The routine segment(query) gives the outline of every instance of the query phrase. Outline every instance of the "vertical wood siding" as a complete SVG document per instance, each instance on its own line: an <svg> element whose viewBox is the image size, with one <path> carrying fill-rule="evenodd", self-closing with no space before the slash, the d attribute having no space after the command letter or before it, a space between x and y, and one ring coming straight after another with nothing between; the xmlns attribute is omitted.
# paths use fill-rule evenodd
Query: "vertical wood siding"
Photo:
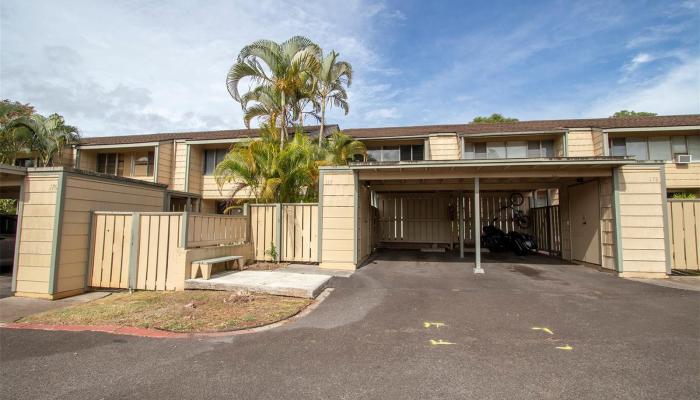
<svg viewBox="0 0 700 400"><path fill-rule="evenodd" d="M669 214L669 231L671 244L672 266L675 269L700 270L700 200L668 200Z"/></svg>
<svg viewBox="0 0 700 400"><path fill-rule="evenodd" d="M318 205L314 203L307 204L282 204L280 208L282 214L278 216L278 208L276 204L256 204L250 205L250 241L253 246L255 259L271 261L271 256L265 253L270 250L274 244L281 261L292 262L318 262ZM280 243L276 243L279 236Z"/></svg>

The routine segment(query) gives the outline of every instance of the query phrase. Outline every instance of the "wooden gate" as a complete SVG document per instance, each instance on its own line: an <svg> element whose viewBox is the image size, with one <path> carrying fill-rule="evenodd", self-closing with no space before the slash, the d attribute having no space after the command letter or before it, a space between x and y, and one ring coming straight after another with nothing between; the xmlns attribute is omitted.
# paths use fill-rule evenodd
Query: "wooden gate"
<svg viewBox="0 0 700 400"><path fill-rule="evenodd" d="M280 261L299 262L318 262L318 203L290 203L288 204L254 204L249 206L250 219L251 239L254 249L255 259L260 260L272 260L270 250L274 247Z"/></svg>
<svg viewBox="0 0 700 400"><path fill-rule="evenodd" d="M673 269L700 270L700 200L684 200L668 199L668 204L669 232L670 238Z"/></svg>

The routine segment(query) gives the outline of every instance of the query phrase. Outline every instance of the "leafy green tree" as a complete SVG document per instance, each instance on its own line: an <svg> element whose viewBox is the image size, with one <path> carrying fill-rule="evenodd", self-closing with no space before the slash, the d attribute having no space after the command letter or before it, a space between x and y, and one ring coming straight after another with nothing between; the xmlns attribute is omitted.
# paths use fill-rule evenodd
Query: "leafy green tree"
<svg viewBox="0 0 700 400"><path fill-rule="evenodd" d="M510 123L520 121L516 118L505 117L501 114L497 113L493 113L492 115L488 116L478 116L473 119L472 123L480 124L481 123L489 123L493 124L498 123Z"/></svg>
<svg viewBox="0 0 700 400"><path fill-rule="evenodd" d="M638 117L652 116L656 116L657 114L658 113L648 112L640 112L629 110L622 110L617 112L616 112L610 117L613 118Z"/></svg>
<svg viewBox="0 0 700 400"><path fill-rule="evenodd" d="M350 63L338 59L339 54L332 50L328 55L321 59L319 71L315 77L315 93L318 98L317 102L320 104L320 122L319 141L322 142L324 137L325 115L327 106L334 106L343 109L346 116L349 111L348 96L345 88L350 86L352 82L353 71Z"/></svg>
<svg viewBox="0 0 700 400"><path fill-rule="evenodd" d="M340 131L336 131L329 138L329 140L324 143L323 147L325 151L325 161L327 165L347 165L349 161L354 160L356 156L361 156L366 159L367 150L365 144L360 141L356 140Z"/></svg>
<svg viewBox="0 0 700 400"><path fill-rule="evenodd" d="M7 127L13 130L17 136L22 138L22 142L27 144L29 149L37 153L39 160L39 166L52 166L56 155L60 155L65 146L78 143L79 139L79 133L77 128L66 124L64 118L58 114L54 113L47 117L37 114L33 114L29 116L23 116L15 118L8 123Z"/></svg>
<svg viewBox="0 0 700 400"><path fill-rule="evenodd" d="M232 97L240 103L248 117L247 122L258 116L263 117L262 109L272 111L264 117L264 122L273 122L281 128L280 146L283 146L288 137L288 128L294 120L295 109L307 94L305 87L320 68L321 49L309 39L301 36L295 36L279 44L270 40L259 40L243 48L238 55L236 63L230 68L227 78L227 88ZM259 93L249 96L240 93L239 86L244 81L248 82L251 91ZM251 113L246 110L253 108L257 110Z"/></svg>
<svg viewBox="0 0 700 400"><path fill-rule="evenodd" d="M17 153L23 151L29 151L29 145L30 139L27 133L10 126L11 122L20 117L28 117L32 115L34 111L33 107L28 104L23 104L8 100L2 100L0 103L0 163L9 164L13 164Z"/></svg>
<svg viewBox="0 0 700 400"><path fill-rule="evenodd" d="M315 146L307 135L300 132L294 135L292 139L281 145L280 130L273 124L264 124L261 128L260 138L256 140L249 140L245 142L237 143L216 168L215 172L217 183L221 186L227 183L234 183L232 197L242 190L249 190L256 202L262 203L281 202L299 202L315 196L308 189L314 186Z"/></svg>
<svg viewBox="0 0 700 400"><path fill-rule="evenodd" d="M0 214L3 214L16 215L17 211L17 200L13 199L0 199Z"/></svg>

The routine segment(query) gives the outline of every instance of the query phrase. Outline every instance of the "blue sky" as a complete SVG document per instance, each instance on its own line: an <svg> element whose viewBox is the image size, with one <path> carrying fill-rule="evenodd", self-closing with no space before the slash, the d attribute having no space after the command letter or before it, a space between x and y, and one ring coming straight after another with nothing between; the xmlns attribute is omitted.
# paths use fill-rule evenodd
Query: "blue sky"
<svg viewBox="0 0 700 400"><path fill-rule="evenodd" d="M622 108L666 114L700 113L700 1L538 1L432 1L309 1L286 3L266 0L246 1L63 1L3 0L1 5L0 97L31 103L42 113L60 112L86 136L236 128L243 127L240 106L231 99L225 88L225 75L241 47L261 37L280 41L298 33L310 37L327 50L334 49L354 65L355 79L350 90L350 115L332 112L329 119L345 128L469 122L475 116L497 112L522 119L605 117Z"/></svg>

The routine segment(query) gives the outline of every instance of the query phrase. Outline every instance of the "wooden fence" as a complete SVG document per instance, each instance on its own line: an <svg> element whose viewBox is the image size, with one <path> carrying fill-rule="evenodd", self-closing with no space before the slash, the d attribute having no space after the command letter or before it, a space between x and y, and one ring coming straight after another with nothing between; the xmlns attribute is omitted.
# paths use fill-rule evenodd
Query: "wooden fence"
<svg viewBox="0 0 700 400"><path fill-rule="evenodd" d="M530 208L533 234L537 238L539 250L547 252L551 255L556 254L561 254L561 232L559 206L546 206L542 207Z"/></svg>
<svg viewBox="0 0 700 400"><path fill-rule="evenodd" d="M670 238L673 269L700 270L700 200L681 200L669 199L668 204L669 232Z"/></svg>
<svg viewBox="0 0 700 400"><path fill-rule="evenodd" d="M270 250L274 247L279 261L302 262L318 262L318 203L295 203L293 204L254 204L249 206L250 226L250 240L253 246L255 258L259 260L271 260Z"/></svg>
<svg viewBox="0 0 700 400"><path fill-rule="evenodd" d="M377 203L379 215L379 241L384 242L432 243L458 243L457 207L459 207L459 196L452 193L380 193ZM510 192L481 192L480 201L481 222L482 226L493 223L497 227L505 232L516 231L523 231L517 224L513 217L513 210L507 207L510 203ZM464 210L462 218L466 228L464 238L466 243L474 243L473 220L473 200L470 193L465 193L462 199L462 206ZM528 213L525 203L520 209Z"/></svg>
<svg viewBox="0 0 700 400"><path fill-rule="evenodd" d="M184 284L185 263L178 249L187 249L222 244L244 243L247 239L247 217L239 217L216 215L212 216L199 214L158 212L149 213L93 212L88 283L91 287L111 288L127 288L145 290L180 290Z"/></svg>

